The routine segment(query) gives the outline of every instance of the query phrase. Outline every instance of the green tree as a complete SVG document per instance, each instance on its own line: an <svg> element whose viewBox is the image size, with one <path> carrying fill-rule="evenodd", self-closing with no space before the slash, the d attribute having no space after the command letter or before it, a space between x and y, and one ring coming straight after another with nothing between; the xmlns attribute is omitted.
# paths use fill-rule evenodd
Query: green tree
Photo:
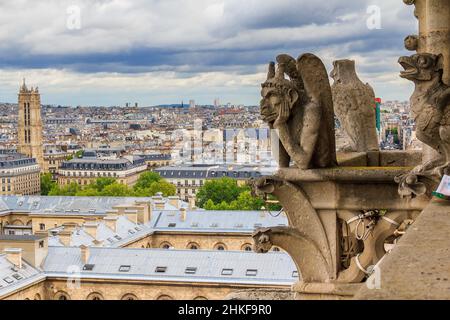
<svg viewBox="0 0 450 320"><path fill-rule="evenodd" d="M94 182L89 185L87 187L95 190L99 192L102 192L105 188L106 187L115 183L117 183L115 178L105 177L99 177L101 178L97 178Z"/></svg>
<svg viewBox="0 0 450 320"><path fill-rule="evenodd" d="M44 173L46 174L42 174L40 178L41 184L41 195L45 196L49 194L49 193L52 189L54 185L56 185L52 178L52 174L50 173Z"/></svg>
<svg viewBox="0 0 450 320"><path fill-rule="evenodd" d="M126 185L115 182L115 183L107 185L103 189L100 193L101 196L105 196L120 197L134 196L134 194L133 190Z"/></svg>
<svg viewBox="0 0 450 320"><path fill-rule="evenodd" d="M52 188L48 194L50 196L75 196L81 189L81 188L77 183L73 182L68 185L67 185L60 187L59 186L55 184Z"/></svg>
<svg viewBox="0 0 450 320"><path fill-rule="evenodd" d="M203 208L206 202L210 199L216 204L224 202L229 203L233 201L233 200L237 200L238 196L244 191L249 190L249 187L245 186L239 187L236 180L226 177L215 180L207 181L199 190L196 196L197 198L197 205L202 208Z"/></svg>
<svg viewBox="0 0 450 320"><path fill-rule="evenodd" d="M144 189L148 188L155 182L160 182L162 179L159 174L153 172L147 171L149 172L142 173L134 186L134 189Z"/></svg>

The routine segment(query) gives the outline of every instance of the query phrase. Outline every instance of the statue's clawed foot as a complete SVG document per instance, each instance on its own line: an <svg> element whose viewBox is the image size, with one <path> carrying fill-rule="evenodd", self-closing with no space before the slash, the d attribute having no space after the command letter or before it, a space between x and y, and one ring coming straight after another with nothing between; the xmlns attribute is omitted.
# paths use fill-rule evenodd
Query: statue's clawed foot
<svg viewBox="0 0 450 320"><path fill-rule="evenodd" d="M450 173L450 162L448 162L443 165L437 167L433 169L433 175L435 175L439 177L440 178L444 176L445 175L449 175Z"/></svg>

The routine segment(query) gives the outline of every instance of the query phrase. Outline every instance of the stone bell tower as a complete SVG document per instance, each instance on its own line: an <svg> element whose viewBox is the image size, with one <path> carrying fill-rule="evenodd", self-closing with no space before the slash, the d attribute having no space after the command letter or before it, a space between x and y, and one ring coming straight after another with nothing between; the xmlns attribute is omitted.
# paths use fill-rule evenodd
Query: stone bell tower
<svg viewBox="0 0 450 320"><path fill-rule="evenodd" d="M41 109L40 95L38 88L34 88L28 89L25 83L25 78L24 80L18 96L19 113L18 118L18 152L30 157L35 158L42 170L44 168L42 130Z"/></svg>

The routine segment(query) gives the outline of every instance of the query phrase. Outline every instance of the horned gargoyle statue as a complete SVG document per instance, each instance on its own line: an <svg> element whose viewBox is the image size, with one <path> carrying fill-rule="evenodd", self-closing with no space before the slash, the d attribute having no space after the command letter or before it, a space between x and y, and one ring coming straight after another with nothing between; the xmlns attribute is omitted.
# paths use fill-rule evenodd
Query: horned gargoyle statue
<svg viewBox="0 0 450 320"><path fill-rule="evenodd" d="M278 67L276 71L274 62L270 62L267 80L262 86L261 116L264 121L268 123L270 127L278 130L280 143L278 160L280 168L289 167L291 159L299 169L330 167L336 165L333 101L327 72L321 60L313 54L303 54L296 60L285 53L277 57ZM290 79L284 78L286 73Z"/></svg>
<svg viewBox="0 0 450 320"><path fill-rule="evenodd" d="M401 195L406 196L421 195L426 193L430 193L430 189L436 185L442 177L444 173L450 172L450 89L442 80L443 76L444 57L441 55L423 53L413 55L409 57L400 57L399 62L405 70L401 72L401 77L413 81L415 85L415 90L410 101L412 115L416 124L416 135L419 140L428 145L438 152L442 156L431 160L415 168L409 173L397 177L396 180L399 184L399 191Z"/></svg>

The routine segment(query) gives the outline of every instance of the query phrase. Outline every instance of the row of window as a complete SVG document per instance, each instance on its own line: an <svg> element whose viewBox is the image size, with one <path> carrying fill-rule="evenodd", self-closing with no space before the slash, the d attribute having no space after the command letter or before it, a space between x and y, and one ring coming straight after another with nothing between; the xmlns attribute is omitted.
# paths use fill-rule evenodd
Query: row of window
<svg viewBox="0 0 450 320"><path fill-rule="evenodd" d="M58 291L54 296L54 300L69 300L71 299L70 295L65 292L61 291ZM90 294L86 297L86 300L104 300L104 296L100 293L99 292L95 292ZM127 293L120 298L120 300L139 300L139 299L135 294L131 293ZM164 294L160 294L162 295L157 296L155 300L175 300L172 296ZM202 296L198 296L194 298L192 299L194 300L208 300L206 297ZM33 299L36 300L40 300L40 296L39 295L39 299Z"/></svg>
<svg viewBox="0 0 450 320"><path fill-rule="evenodd" d="M190 242L186 247L186 249L193 250L199 250L201 249L199 244L198 243ZM221 243L217 243L213 246L213 250L217 250L222 251L227 250L227 248L225 244ZM168 250L169 249L173 249L174 247L171 243L167 242L162 242L159 246L159 248ZM241 250L246 251L252 251L253 249L251 244L247 243L246 243L241 246ZM277 252L281 250L277 247L273 247L273 251ZM147 248L151 248L150 244L147 244ZM144 246L141 247L144 248Z"/></svg>

